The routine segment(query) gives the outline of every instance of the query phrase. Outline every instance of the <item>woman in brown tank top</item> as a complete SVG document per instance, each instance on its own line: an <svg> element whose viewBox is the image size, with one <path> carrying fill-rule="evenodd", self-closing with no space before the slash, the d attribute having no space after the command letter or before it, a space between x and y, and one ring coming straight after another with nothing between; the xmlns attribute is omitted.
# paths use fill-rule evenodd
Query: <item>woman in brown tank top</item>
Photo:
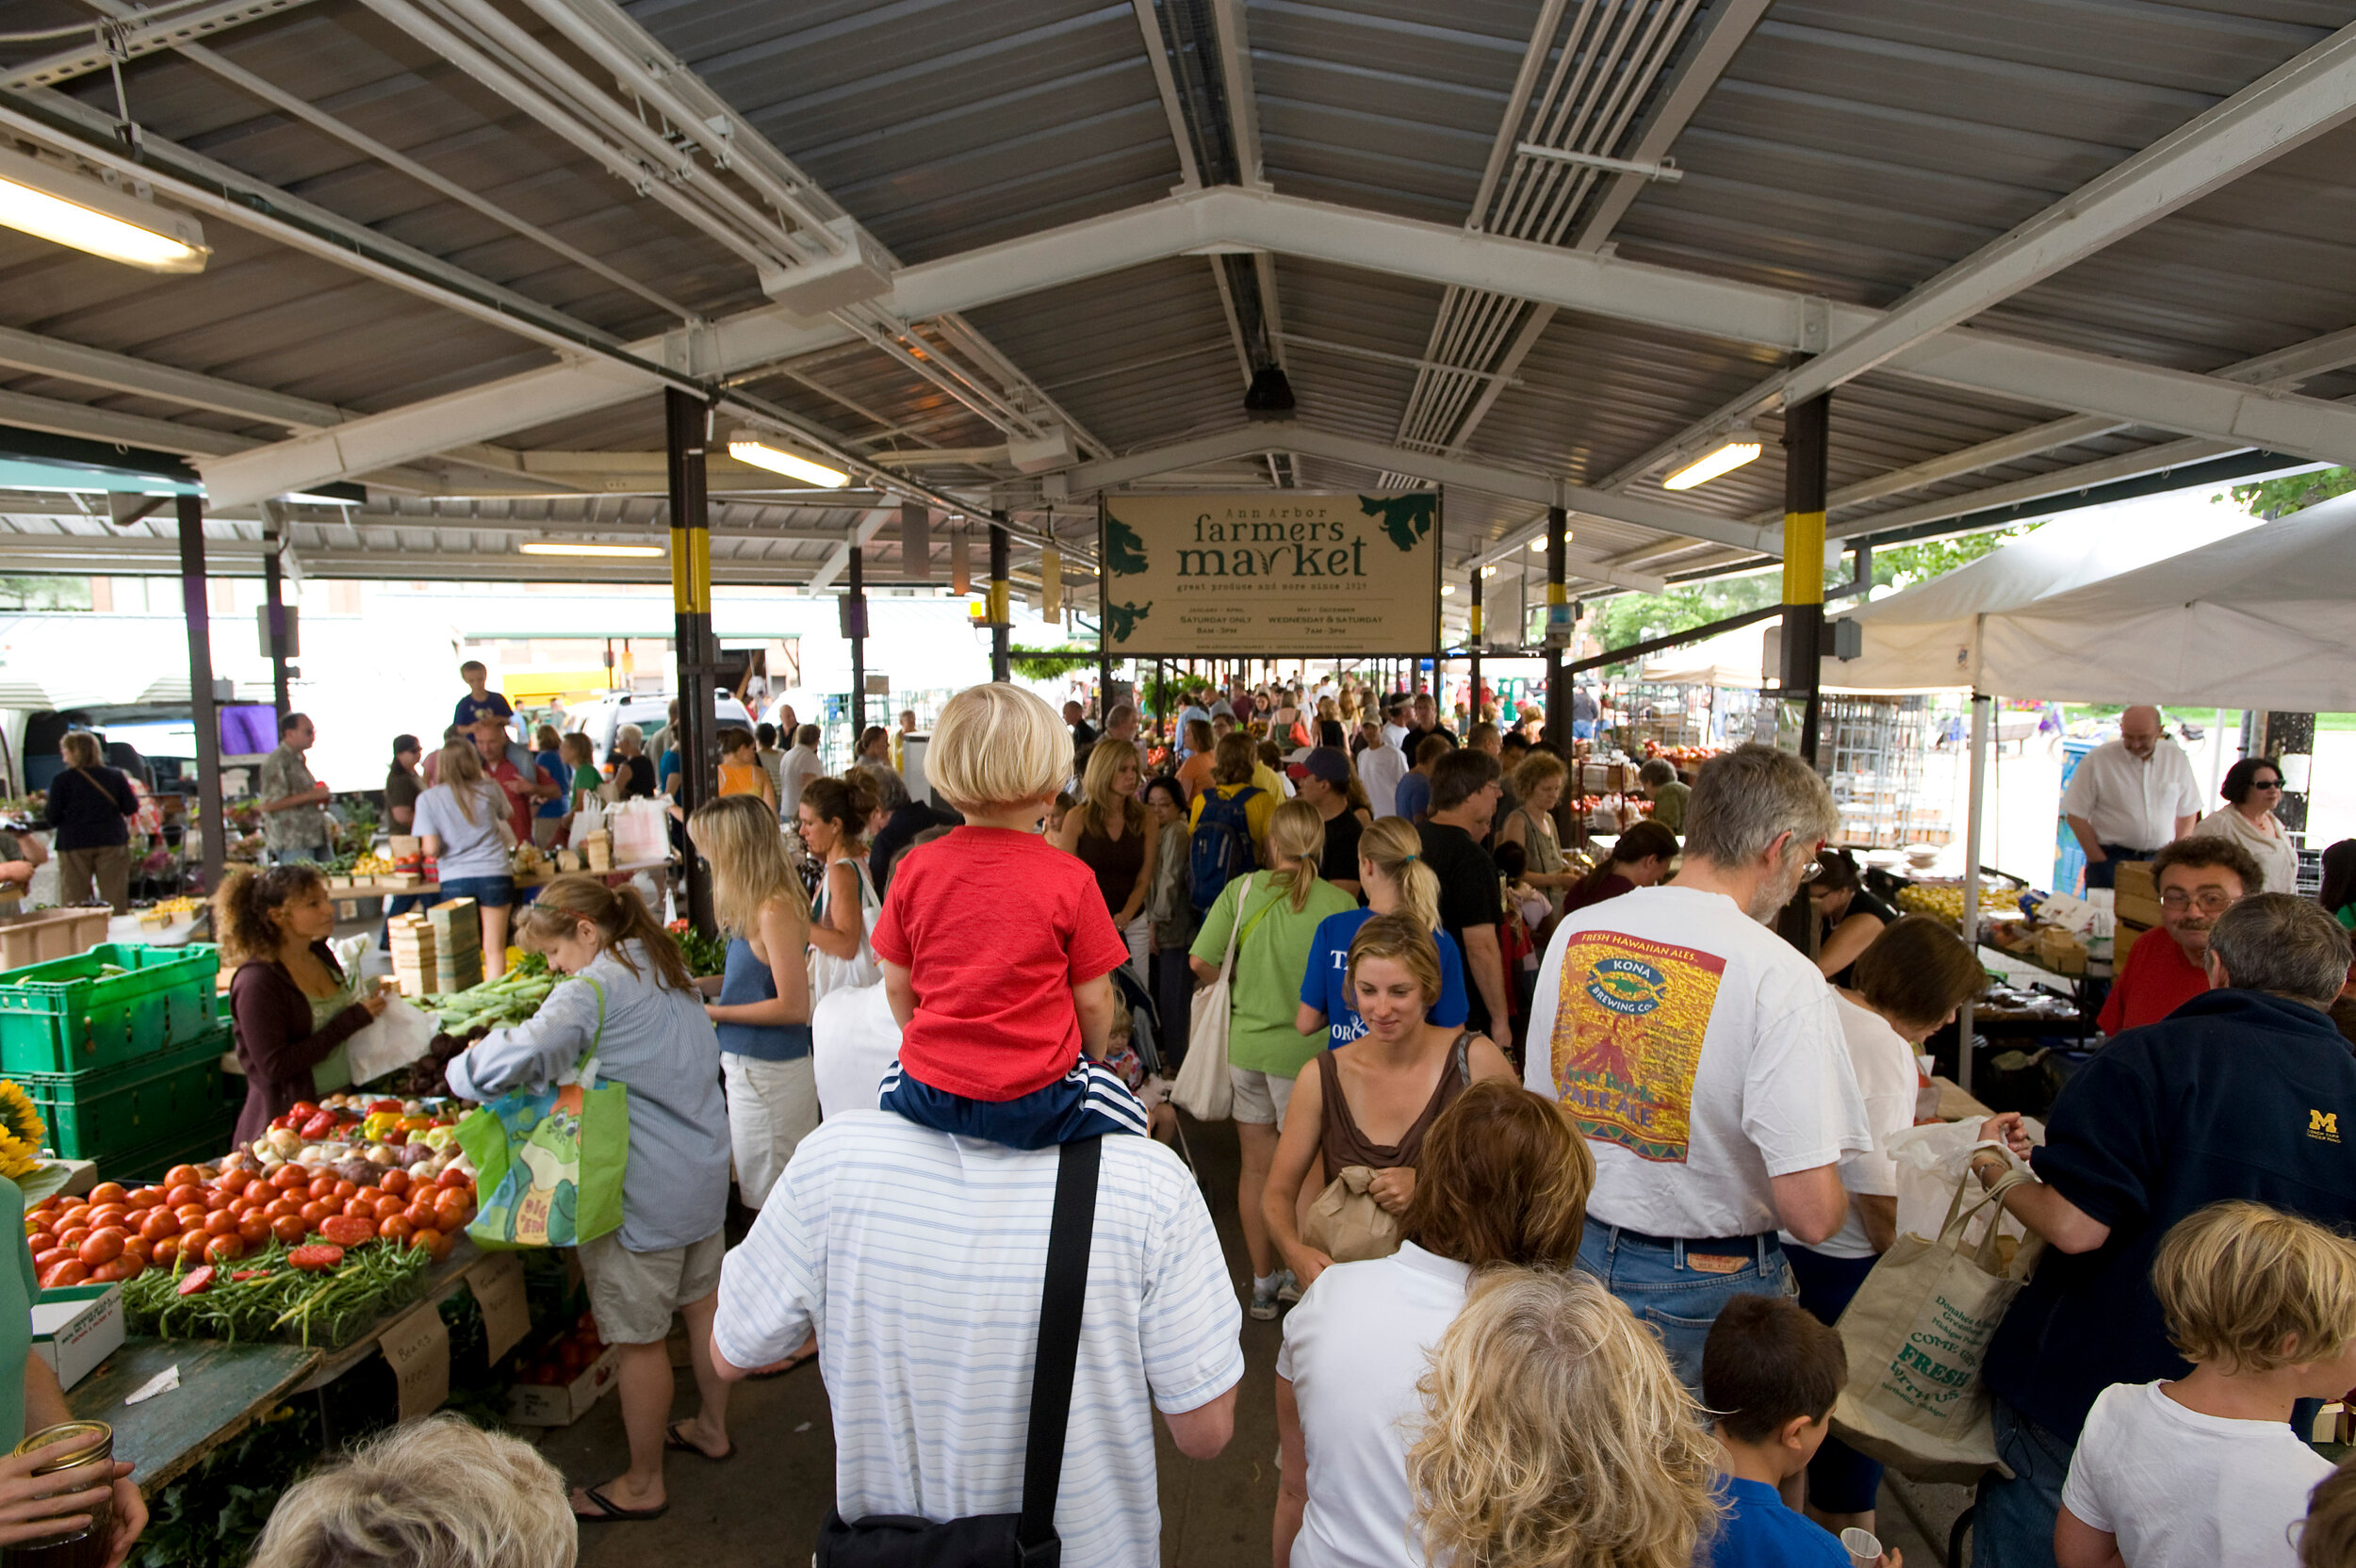
<svg viewBox="0 0 2356 1568"><path fill-rule="evenodd" d="M1301 1241L1297 1201L1305 1187L1313 1193L1348 1166L1364 1165L1379 1171L1367 1192L1394 1217L1403 1214L1415 1190L1415 1168L1429 1126L1471 1081L1514 1078L1513 1070L1496 1044L1482 1035L1428 1022L1427 1014L1440 994L1441 968L1432 934L1408 918L1393 914L1367 921L1351 943L1348 961L1351 993L1368 1032L1338 1052L1327 1049L1296 1081L1262 1206L1269 1234L1304 1290L1333 1260Z"/></svg>
<svg viewBox="0 0 2356 1568"><path fill-rule="evenodd" d="M1108 738L1099 741L1091 750L1082 783L1083 799L1050 837L1055 846L1081 858L1092 870L1114 923L1131 949L1131 967L1141 984L1146 980L1150 923L1143 912L1158 865L1158 842L1152 820L1138 798L1142 778L1137 748L1132 743Z"/></svg>

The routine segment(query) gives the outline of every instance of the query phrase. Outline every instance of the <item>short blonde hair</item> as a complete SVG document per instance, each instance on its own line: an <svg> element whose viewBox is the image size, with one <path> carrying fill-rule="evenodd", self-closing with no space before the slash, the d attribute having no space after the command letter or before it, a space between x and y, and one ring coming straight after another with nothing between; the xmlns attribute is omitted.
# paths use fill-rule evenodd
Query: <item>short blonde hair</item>
<svg viewBox="0 0 2356 1568"><path fill-rule="evenodd" d="M2173 1346L2188 1360L2230 1372L2263 1374L2291 1364L2336 1359L2356 1336L2356 1243L2307 1219L2247 1200L2213 1202L2177 1223L2164 1238L2152 1265L2152 1282Z"/></svg>
<svg viewBox="0 0 2356 1568"><path fill-rule="evenodd" d="M1687 1568L1719 1514L1710 1488L1717 1457L1694 1400L1677 1381L1660 1341L1595 1279L1578 1271L1503 1268L1483 1276L1432 1356L1432 1368L1418 1385L1428 1420L1408 1456L1408 1478L1430 1561L1508 1568Z"/></svg>
<svg viewBox="0 0 2356 1568"><path fill-rule="evenodd" d="M256 1549L250 1568L572 1568L578 1560L578 1531L562 1475L535 1448L515 1438L479 1429L446 1413L401 1426L304 1478L280 1497Z"/></svg>
<svg viewBox="0 0 2356 1568"><path fill-rule="evenodd" d="M990 683L971 687L954 695L941 711L924 763L926 776L941 796L962 810L1006 807L1051 796L1070 774L1072 753L1071 737L1058 715L1040 698L1011 684Z"/></svg>

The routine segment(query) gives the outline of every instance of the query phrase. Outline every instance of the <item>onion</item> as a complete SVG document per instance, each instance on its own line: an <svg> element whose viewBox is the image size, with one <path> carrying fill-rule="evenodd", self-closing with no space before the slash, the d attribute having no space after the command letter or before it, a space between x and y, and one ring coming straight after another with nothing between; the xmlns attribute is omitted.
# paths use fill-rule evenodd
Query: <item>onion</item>
<svg viewBox="0 0 2356 1568"><path fill-rule="evenodd" d="M400 1147L395 1152L400 1165L404 1170L431 1161L434 1152L428 1145L413 1142Z"/></svg>
<svg viewBox="0 0 2356 1568"><path fill-rule="evenodd" d="M352 1157L336 1162L332 1168L339 1179L352 1182L357 1186L373 1185L379 1168L363 1158Z"/></svg>

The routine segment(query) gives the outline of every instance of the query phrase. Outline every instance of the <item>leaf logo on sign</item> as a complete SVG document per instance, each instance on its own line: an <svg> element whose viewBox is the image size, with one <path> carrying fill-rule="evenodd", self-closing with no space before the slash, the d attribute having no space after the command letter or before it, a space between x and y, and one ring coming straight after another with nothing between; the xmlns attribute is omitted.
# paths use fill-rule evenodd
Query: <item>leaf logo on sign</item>
<svg viewBox="0 0 2356 1568"><path fill-rule="evenodd" d="M1135 575L1148 570L1148 560L1142 539L1132 528L1107 514L1104 539L1105 564L1110 572L1122 575Z"/></svg>
<svg viewBox="0 0 2356 1568"><path fill-rule="evenodd" d="M1383 532L1402 552L1412 551L1430 532L1436 510L1437 498L1430 493L1390 497L1359 497L1361 511L1379 519Z"/></svg>
<svg viewBox="0 0 2356 1568"><path fill-rule="evenodd" d="M1106 604L1104 611L1105 621L1115 642L1126 642L1131 638L1138 623L1150 616L1153 601L1149 600L1144 606L1132 603Z"/></svg>

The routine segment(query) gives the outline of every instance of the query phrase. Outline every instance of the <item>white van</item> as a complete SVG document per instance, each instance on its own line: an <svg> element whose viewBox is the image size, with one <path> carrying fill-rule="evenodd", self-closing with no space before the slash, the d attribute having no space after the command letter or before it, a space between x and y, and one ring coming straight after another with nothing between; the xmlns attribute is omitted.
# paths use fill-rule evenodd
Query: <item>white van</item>
<svg viewBox="0 0 2356 1568"><path fill-rule="evenodd" d="M646 737L648 756L657 755L656 734L667 725L672 696L616 693L570 709L564 722L563 732L587 734L600 764L610 761L614 737L623 725L637 725ZM751 730L755 722L733 694L724 690L714 692L715 727L734 725Z"/></svg>

